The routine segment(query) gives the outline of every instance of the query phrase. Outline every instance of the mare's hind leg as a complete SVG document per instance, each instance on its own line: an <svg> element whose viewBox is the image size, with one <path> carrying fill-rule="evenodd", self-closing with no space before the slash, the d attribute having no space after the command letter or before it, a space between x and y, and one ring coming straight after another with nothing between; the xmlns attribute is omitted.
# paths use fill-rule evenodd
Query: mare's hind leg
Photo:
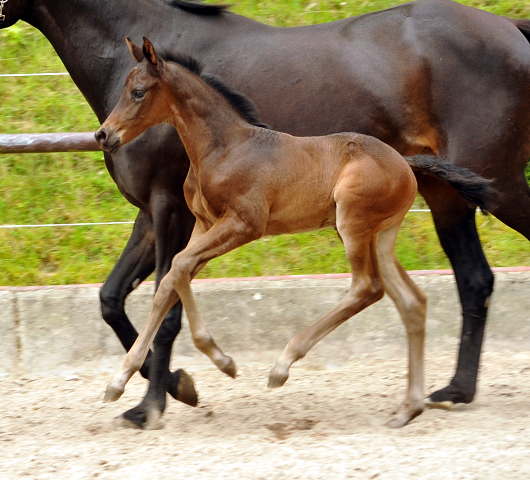
<svg viewBox="0 0 530 480"><path fill-rule="evenodd" d="M408 388L405 400L389 423L390 427L400 427L405 425L411 420L422 413L424 406L423 394L424 390L423 374L424 368L424 350L426 303L426 297L422 290L416 286L404 270L395 255L394 246L401 224L397 224L379 234L377 246L378 262L386 293L390 296L396 305L406 329L407 334L409 357L409 365Z"/></svg>
<svg viewBox="0 0 530 480"><path fill-rule="evenodd" d="M469 403L473 400L476 390L477 377L489 301L493 291L493 275L483 252L475 224L475 208L471 206L449 187L436 179L419 177L420 190L431 209L435 225L441 244L453 267L462 308L463 324L456 373L448 386L429 395L426 404L447 407L457 403Z"/></svg>
<svg viewBox="0 0 530 480"><path fill-rule="evenodd" d="M342 238L348 259L352 268L352 283L349 291L346 296L338 306L319 320L315 324L296 336L290 341L270 372L268 388L280 387L288 380L290 366L296 361L304 357L313 346L332 331L354 315L370 305L381 299L384 293L383 286L377 263L376 246L376 237L373 233L363 236L353 235L354 231L348 231L346 227L342 228L337 227L339 234Z"/></svg>
<svg viewBox="0 0 530 480"><path fill-rule="evenodd" d="M510 179L509 184L502 180L498 180L495 185L500 194L500 200L499 205L492 209L491 213L508 226L520 233L530 240L530 188L523 173L521 173L517 179Z"/></svg>

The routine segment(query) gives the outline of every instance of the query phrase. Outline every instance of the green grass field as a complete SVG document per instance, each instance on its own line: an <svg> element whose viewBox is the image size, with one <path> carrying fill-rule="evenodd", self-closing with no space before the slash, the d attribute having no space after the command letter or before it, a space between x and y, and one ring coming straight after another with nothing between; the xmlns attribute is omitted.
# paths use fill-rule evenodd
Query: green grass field
<svg viewBox="0 0 530 480"><path fill-rule="evenodd" d="M0 155L0 225L122 221L134 220L137 210L122 198L107 172L100 153ZM131 232L132 225L15 229L0 229L0 285L14 286L103 282L115 264ZM0 109L1 133L26 133L92 131L97 129L99 123L68 76L55 77L0 77ZM263 239L213 261L201 273L201 277L249 276L348 272L349 268L340 243L332 229L312 233ZM240 0L233 3L233 11L273 25L290 26L324 22L381 9L400 3L393 1L314 1L306 0L262 1ZM37 31L26 24L21 23L0 32L0 74L66 71L45 38ZM408 213L396 250L406 269L427 269L448 268L449 264L439 245L429 213ZM487 256L492 266L530 265L530 244L522 237L493 218L477 215L477 222ZM513 17L530 18L530 1L467 1L463 3ZM425 207L419 198L418 207Z"/></svg>

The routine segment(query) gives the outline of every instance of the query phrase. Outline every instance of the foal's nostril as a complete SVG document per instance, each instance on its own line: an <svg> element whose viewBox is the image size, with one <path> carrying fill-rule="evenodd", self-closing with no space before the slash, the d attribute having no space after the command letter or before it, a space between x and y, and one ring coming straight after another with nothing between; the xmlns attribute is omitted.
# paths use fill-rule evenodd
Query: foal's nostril
<svg viewBox="0 0 530 480"><path fill-rule="evenodd" d="M95 137L96 141L100 144L103 144L106 140L106 134L104 130L102 129L101 129L95 133Z"/></svg>

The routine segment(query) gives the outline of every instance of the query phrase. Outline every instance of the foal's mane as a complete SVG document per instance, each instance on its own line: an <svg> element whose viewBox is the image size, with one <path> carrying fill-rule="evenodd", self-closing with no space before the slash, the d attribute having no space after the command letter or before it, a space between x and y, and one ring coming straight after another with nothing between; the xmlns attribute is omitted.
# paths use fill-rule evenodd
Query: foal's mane
<svg viewBox="0 0 530 480"><path fill-rule="evenodd" d="M176 63L195 75L223 96L228 102L233 109L237 111L242 118L252 125L264 128L271 128L261 121L257 107L254 104L248 97L232 88L219 77L212 74L203 73L203 65L196 59L188 55L178 52L156 48L157 52L163 60Z"/></svg>
<svg viewBox="0 0 530 480"><path fill-rule="evenodd" d="M196 14L205 15L218 15L229 10L229 5L218 5L206 4L198 3L203 0L192 1L172 0L164 0L166 4L173 7Z"/></svg>

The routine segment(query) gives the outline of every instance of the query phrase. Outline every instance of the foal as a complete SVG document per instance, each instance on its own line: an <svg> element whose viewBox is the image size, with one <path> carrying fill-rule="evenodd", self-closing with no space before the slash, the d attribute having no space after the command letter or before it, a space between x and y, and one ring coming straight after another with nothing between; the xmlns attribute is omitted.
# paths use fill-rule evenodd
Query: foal
<svg viewBox="0 0 530 480"><path fill-rule="evenodd" d="M161 57L146 38L142 49L126 39L132 55L139 63L128 76L118 104L95 136L102 148L113 153L156 123L169 123L177 129L190 159L190 169L184 186L187 203L197 220L188 246L174 257L171 269L161 282L154 298L152 311L141 333L126 357L121 370L108 385L104 400L113 401L120 397L128 380L142 365L154 337L166 313L180 298L186 310L194 343L222 371L232 377L236 377L236 365L216 345L201 317L191 289L191 281L209 260L265 235L300 232L334 226L343 243L352 271L352 284L348 293L340 304L311 327L291 340L269 374L269 387L279 387L287 381L290 366L305 355L316 343L349 318L381 298L386 291L397 306L406 328L409 348L409 383L405 401L388 424L393 427L403 426L423 411L423 360L426 296L408 277L395 256L394 245L403 218L414 201L417 189L415 177L407 161L393 149L375 138L353 133L301 138L263 128L250 102L214 77L200 74L200 66L188 56ZM425 164L419 167L429 173L431 165L422 157ZM438 162L436 169L443 170Z"/></svg>

